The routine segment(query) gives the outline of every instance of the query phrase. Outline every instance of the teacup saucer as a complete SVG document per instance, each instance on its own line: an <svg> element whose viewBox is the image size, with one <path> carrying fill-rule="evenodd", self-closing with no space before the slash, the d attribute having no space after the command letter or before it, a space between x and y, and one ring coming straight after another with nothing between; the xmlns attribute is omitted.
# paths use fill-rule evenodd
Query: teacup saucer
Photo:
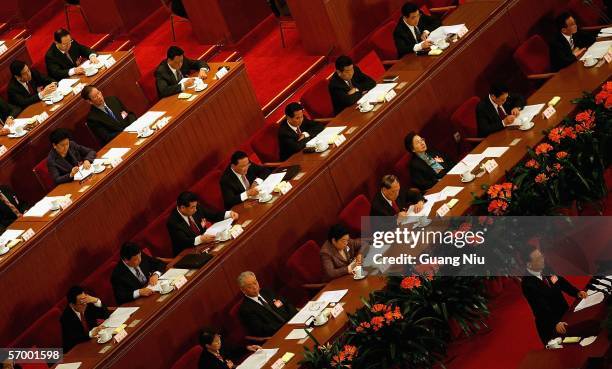
<svg viewBox="0 0 612 369"><path fill-rule="evenodd" d="M584 62L584 66L587 68L589 68L595 66L598 62L598 60L597 59L593 59L595 60L591 63Z"/></svg>
<svg viewBox="0 0 612 369"><path fill-rule="evenodd" d="M138 134L138 138L145 138L149 137L154 134L154 130L152 130L147 134Z"/></svg>
<svg viewBox="0 0 612 369"><path fill-rule="evenodd" d="M472 181L477 177L475 176L472 177L472 178L468 180L463 178L460 178L461 182L464 183L468 183Z"/></svg>
<svg viewBox="0 0 612 369"><path fill-rule="evenodd" d="M318 153L322 153L328 150L330 148L328 147L323 150L320 150L315 148L315 152Z"/></svg>
<svg viewBox="0 0 612 369"><path fill-rule="evenodd" d="M271 201L273 197L272 195L271 197L270 197L267 199L258 199L258 202L261 203L266 203Z"/></svg>
<svg viewBox="0 0 612 369"><path fill-rule="evenodd" d="M0 255L3 255L9 252L10 251L9 247L8 247L4 246L6 247L0 248Z"/></svg>
<svg viewBox="0 0 612 369"><path fill-rule="evenodd" d="M96 75L98 73L98 69L92 69L87 71L86 70L85 76L90 77Z"/></svg>
<svg viewBox="0 0 612 369"><path fill-rule="evenodd" d="M112 339L112 334L111 337L106 340L102 340L99 338L98 337L97 343L102 344L104 344L108 342Z"/></svg>
<svg viewBox="0 0 612 369"><path fill-rule="evenodd" d="M353 278L355 280L361 280L367 277L367 275L366 274L362 274L361 277L358 277L354 275Z"/></svg>
<svg viewBox="0 0 612 369"><path fill-rule="evenodd" d="M23 132L21 133L23 134L12 133L7 135L7 137L12 138L19 138L24 136L28 133L25 131Z"/></svg>
<svg viewBox="0 0 612 369"><path fill-rule="evenodd" d="M94 169L94 173L97 174L104 172L106 168L106 166L101 166L103 167L99 170Z"/></svg>
<svg viewBox="0 0 612 369"><path fill-rule="evenodd" d="M519 126L519 130L524 131L526 131L534 127L535 123L533 122L528 122L530 123L526 126Z"/></svg>
<svg viewBox="0 0 612 369"><path fill-rule="evenodd" d="M314 326L315 326L319 327L325 325L329 320L329 319L323 323L319 324L315 322L317 321L313 321Z"/></svg>
<svg viewBox="0 0 612 369"><path fill-rule="evenodd" d="M173 288L171 289L166 292L165 292L162 290L160 290L160 294L163 295L170 293L175 289Z"/></svg>

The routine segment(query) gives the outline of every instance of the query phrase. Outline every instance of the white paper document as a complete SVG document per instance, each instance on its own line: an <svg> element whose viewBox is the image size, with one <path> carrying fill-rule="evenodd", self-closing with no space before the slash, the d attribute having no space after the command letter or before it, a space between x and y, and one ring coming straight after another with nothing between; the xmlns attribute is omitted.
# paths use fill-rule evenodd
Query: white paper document
<svg viewBox="0 0 612 369"><path fill-rule="evenodd" d="M120 158L124 156L128 151L129 153L130 148L111 148L110 150L103 155L102 156L103 159L109 159Z"/></svg>
<svg viewBox="0 0 612 369"><path fill-rule="evenodd" d="M68 363L58 364L56 367L56 369L77 369L81 367L82 362L77 362L73 363Z"/></svg>
<svg viewBox="0 0 612 369"><path fill-rule="evenodd" d="M74 85L79 82L79 79L69 78L71 79L63 79L58 82L57 88L60 90L71 89L73 85Z"/></svg>
<svg viewBox="0 0 612 369"><path fill-rule="evenodd" d="M612 35L612 27L606 27L608 28L604 28L600 29L600 33L602 33Z"/></svg>
<svg viewBox="0 0 612 369"><path fill-rule="evenodd" d="M446 174L456 175L460 175L467 171L471 171L478 166L478 164L486 157L481 154L468 154Z"/></svg>
<svg viewBox="0 0 612 369"><path fill-rule="evenodd" d="M19 237L24 231L25 230L11 230L9 229L4 231L0 237L0 247L4 246L4 245L13 240Z"/></svg>
<svg viewBox="0 0 612 369"><path fill-rule="evenodd" d="M397 86L397 83L382 83L377 85L358 100L357 104L361 104L365 102L374 103L378 103L383 102L388 92Z"/></svg>
<svg viewBox="0 0 612 369"><path fill-rule="evenodd" d="M306 143L306 147L315 147L318 142L325 142L330 143L330 140L337 136L344 131L348 127L344 126L335 126L331 127L327 127L316 136Z"/></svg>
<svg viewBox="0 0 612 369"><path fill-rule="evenodd" d="M275 348L276 349L263 349L259 350L252 354L239 365L236 369L260 369L277 353L279 349Z"/></svg>
<svg viewBox="0 0 612 369"><path fill-rule="evenodd" d="M510 147L489 147L482 153L481 154L482 156L488 158L498 158L502 156L509 148Z"/></svg>
<svg viewBox="0 0 612 369"><path fill-rule="evenodd" d="M596 42L592 45L591 45L580 59L582 62L588 58L592 58L599 59L603 57L607 53L608 49L612 46L612 40L607 41L602 41Z"/></svg>
<svg viewBox="0 0 612 369"><path fill-rule="evenodd" d="M221 221L215 223L210 227L206 229L205 235L215 236L219 233L224 231L230 228L233 222L233 218L228 218Z"/></svg>
<svg viewBox="0 0 612 369"><path fill-rule="evenodd" d="M111 327L115 328L118 327L127 321L132 314L140 308L137 307L119 307L101 324L106 327Z"/></svg>
<svg viewBox="0 0 612 369"><path fill-rule="evenodd" d="M189 272L189 269L173 268L171 268L162 275L159 279L162 280L173 280L181 276L183 276Z"/></svg>
<svg viewBox="0 0 612 369"><path fill-rule="evenodd" d="M21 127L25 129L25 126L33 122L34 122L33 118L16 118L18 119L14 119L13 123L9 128L11 134L15 134L16 132L17 127Z"/></svg>
<svg viewBox="0 0 612 369"><path fill-rule="evenodd" d="M309 301L287 324L304 324L310 318L318 316L327 306L329 302L323 301Z"/></svg>
<svg viewBox="0 0 612 369"><path fill-rule="evenodd" d="M101 55L97 55L97 58L99 62L98 64L94 64L89 60L86 61L80 65L82 67L86 69L92 67L99 69L103 66L105 61L111 57L111 55L109 54L105 54Z"/></svg>
<svg viewBox="0 0 612 369"><path fill-rule="evenodd" d="M63 196L51 196L49 197L45 197L39 201L24 214L24 216L35 217L41 217L51 210L51 205L54 200L59 200L63 198Z"/></svg>
<svg viewBox="0 0 612 369"><path fill-rule="evenodd" d="M258 187L260 192L262 193L266 193L271 194L276 186L282 181L285 176L286 173L282 172L280 173L273 173L268 176Z"/></svg>
<svg viewBox="0 0 612 369"><path fill-rule="evenodd" d="M440 40L445 39L448 34L458 34L464 27L465 29L465 24L459 24L457 25L443 26L439 27L430 33L427 38L434 43Z"/></svg>
<svg viewBox="0 0 612 369"><path fill-rule="evenodd" d="M287 340L291 340L295 339L299 340L308 337L308 335L306 331L311 332L313 328L309 328L305 329L294 329L284 338Z"/></svg>
<svg viewBox="0 0 612 369"><path fill-rule="evenodd" d="M75 175L73 179L75 180L73 181L80 181L86 178L92 174L93 174L94 170L93 165L90 165L89 169L85 169L84 165L80 165L78 171Z"/></svg>
<svg viewBox="0 0 612 369"><path fill-rule="evenodd" d="M574 310L576 312L581 310L595 305L601 303L604 299L605 295L601 292L597 292L595 293L590 295L586 298L581 300L577 305Z"/></svg>
<svg viewBox="0 0 612 369"><path fill-rule="evenodd" d="M401 220L401 224L408 224L417 222L423 217L427 217L430 213L433 206L437 200L435 201L428 200L423 206L422 210L418 213L414 211L415 206L413 204L409 207L407 212L408 216ZM436 194L437 195L440 193Z"/></svg>
<svg viewBox="0 0 612 369"><path fill-rule="evenodd" d="M447 197L453 197L463 190L463 187L457 186L446 186L440 193L440 197L441 199L443 195L444 196L443 200Z"/></svg>
<svg viewBox="0 0 612 369"><path fill-rule="evenodd" d="M127 127L123 130L126 132L138 133L141 130L146 126L150 126L156 121L163 116L167 112L163 111L148 111Z"/></svg>
<svg viewBox="0 0 612 369"><path fill-rule="evenodd" d="M335 303L340 302L343 297L345 296L348 291L348 289L343 289L341 290L336 290L323 292L319 298L315 301L326 301L330 303Z"/></svg>
<svg viewBox="0 0 612 369"><path fill-rule="evenodd" d="M507 125L510 126L520 126L522 121L531 122L536 115L541 111L545 104L537 104L533 105L529 105L522 108L519 115L515 120L514 123Z"/></svg>

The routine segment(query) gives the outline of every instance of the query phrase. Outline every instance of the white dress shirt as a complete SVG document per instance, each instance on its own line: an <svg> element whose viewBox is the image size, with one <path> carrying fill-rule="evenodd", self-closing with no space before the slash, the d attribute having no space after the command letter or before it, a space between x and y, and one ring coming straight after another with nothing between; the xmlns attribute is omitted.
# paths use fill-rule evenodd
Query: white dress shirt
<svg viewBox="0 0 612 369"><path fill-rule="evenodd" d="M573 50L575 46L573 39L573 38L570 34L570 37L563 33L561 33L565 39L566 39L569 44L571 49Z"/></svg>
<svg viewBox="0 0 612 369"><path fill-rule="evenodd" d="M532 270L528 268L527 267L527 271L532 275L536 277L541 280L543 280L543 277L541 272L537 272Z"/></svg>
<svg viewBox="0 0 612 369"><path fill-rule="evenodd" d="M393 202L391 200L387 199L383 192L382 193L382 189L381 192L382 196L389 204L389 205L393 207Z"/></svg>
<svg viewBox="0 0 612 369"><path fill-rule="evenodd" d="M175 77L177 77L177 70L171 67L170 64L167 64L169 68ZM181 91L184 91L185 89L184 82L181 82L180 80L178 81L181 88Z"/></svg>
<svg viewBox="0 0 612 369"><path fill-rule="evenodd" d="M85 319L84 314L81 317L81 313L76 310L70 305L69 305L71 309L76 315L79 320L79 321L83 321ZM93 305L99 308L103 307L102 306L101 301L102 300L98 299L97 300ZM93 332L95 328L92 328L88 333L88 335L91 339L93 336Z"/></svg>
<svg viewBox="0 0 612 369"><path fill-rule="evenodd" d="M289 127L297 134L298 132L298 127L295 127L293 126L287 121ZM311 135L307 132L301 131L305 138L309 138L310 136ZM344 81L347 83L348 85L348 81Z"/></svg>
<svg viewBox="0 0 612 369"><path fill-rule="evenodd" d="M179 214L185 221L191 229L191 227L190 218L195 224L195 222L192 217L188 217L182 214L178 208L177 206L177 210ZM201 235L194 238L194 246L196 246L200 245L203 241L203 235ZM223 218L227 219L231 217L231 211L226 211Z"/></svg>
<svg viewBox="0 0 612 369"><path fill-rule="evenodd" d="M18 82L27 90L29 90L28 85L24 82L21 81L17 79ZM37 93L40 100L44 99L43 98L43 95L41 90L40 92ZM36 92L36 89L31 84L31 80L30 82L30 88Z"/></svg>
<svg viewBox="0 0 612 369"><path fill-rule="evenodd" d="M136 270L136 268L134 268L128 265L122 260L122 261L124 264L136 278L138 278L138 274ZM133 291L133 298L136 299L140 297L140 294L139 289L137 289ZM144 275L146 279L148 277L143 273L141 268L139 266L138 268L143 275ZM157 271L153 273L158 275L158 277L161 276L161 273Z"/></svg>
<svg viewBox="0 0 612 369"><path fill-rule="evenodd" d="M68 74L70 75L68 76L73 76L75 73L76 68L70 68ZM93 53L89 55L89 59L91 59L93 57L97 57L97 54ZM69 54L68 53L58 49L59 51L65 55ZM76 65L76 60L74 60L73 61ZM73 59L71 58L73 57L69 56L69 59Z"/></svg>
<svg viewBox="0 0 612 369"><path fill-rule="evenodd" d="M413 48L413 52L418 52L423 50L422 41L419 40L416 35L416 31L414 26L408 24L404 18L403 20L405 24L410 30L411 31L413 36L417 42L415 44ZM421 32L421 34L427 36L430 32L426 30L425 30Z"/></svg>
<svg viewBox="0 0 612 369"><path fill-rule="evenodd" d="M489 96L489 100L494 107L495 110L499 117L498 108L499 107L501 107L502 111L507 115L508 115L503 106L499 105L497 105L492 99L490 94ZM505 125L502 119L502 123L505 127ZM501 120L501 117L500 118Z"/></svg>
<svg viewBox="0 0 612 369"><path fill-rule="evenodd" d="M247 186L246 188L244 181L243 183L242 175L234 171L233 168L229 167L236 176L245 189L245 191L241 193L240 198L243 202L248 199L248 196L246 190L248 190ZM262 185L260 184L264 181L260 178L257 178L253 181L258 184L256 185Z"/></svg>

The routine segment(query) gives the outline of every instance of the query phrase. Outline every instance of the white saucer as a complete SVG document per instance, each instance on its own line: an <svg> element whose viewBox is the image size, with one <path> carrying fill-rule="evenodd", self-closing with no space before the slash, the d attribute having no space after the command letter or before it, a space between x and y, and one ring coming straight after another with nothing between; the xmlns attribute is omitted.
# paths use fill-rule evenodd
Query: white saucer
<svg viewBox="0 0 612 369"><path fill-rule="evenodd" d="M596 59L594 59L594 62L590 64L587 64L586 61L583 65L587 68L589 68L595 66L598 62L598 60Z"/></svg>
<svg viewBox="0 0 612 369"><path fill-rule="evenodd" d="M319 150L315 148L315 152L318 153L322 153L328 150L329 148L330 147L326 148L325 150Z"/></svg>
<svg viewBox="0 0 612 369"><path fill-rule="evenodd" d="M3 255L9 252L11 250L7 247L3 247L5 248L0 248L0 255Z"/></svg>
<svg viewBox="0 0 612 369"><path fill-rule="evenodd" d="M52 100L44 100L44 103L48 105L52 105L54 104Z"/></svg>
<svg viewBox="0 0 612 369"><path fill-rule="evenodd" d="M97 343L102 344L104 344L108 342L112 339L112 334L111 337L109 339L102 341L99 339L98 338Z"/></svg>
<svg viewBox="0 0 612 369"><path fill-rule="evenodd" d="M530 123L527 127L519 126L519 130L525 131L529 130L534 127L535 123L534 122L530 122Z"/></svg>
<svg viewBox="0 0 612 369"><path fill-rule="evenodd" d="M145 138L149 137L154 134L155 131L153 130L151 130L149 134L144 135L142 134L138 134L137 138L138 137L139 138Z"/></svg>
<svg viewBox="0 0 612 369"><path fill-rule="evenodd" d="M313 325L319 327L324 325L330 320L328 319L325 323L319 324L315 323L317 322L313 320Z"/></svg>
<svg viewBox="0 0 612 369"><path fill-rule="evenodd" d="M460 181L463 183L468 183L472 181L477 177L475 175L473 178L469 180L465 180L464 178L460 178Z"/></svg>
<svg viewBox="0 0 612 369"><path fill-rule="evenodd" d="M94 173L97 174L104 172L106 168L106 166L102 166L102 169L98 171L94 169Z"/></svg>
<svg viewBox="0 0 612 369"><path fill-rule="evenodd" d="M358 278L355 276L353 276L353 279L356 280L361 280L367 277L367 276L368 275L364 274L359 278Z"/></svg>
<svg viewBox="0 0 612 369"><path fill-rule="evenodd" d="M86 70L85 76L90 77L96 75L98 73L98 69L93 69L92 71L94 72L89 72L89 74Z"/></svg>
<svg viewBox="0 0 612 369"><path fill-rule="evenodd" d="M19 138L25 136L27 133L27 131L24 131L23 133L19 135L20 134L14 133L8 134L7 137L12 138Z"/></svg>
<svg viewBox="0 0 612 369"><path fill-rule="evenodd" d="M160 294L163 295L170 293L175 289L173 287L172 289L168 290L170 291L164 292L161 290L160 289Z"/></svg>
<svg viewBox="0 0 612 369"><path fill-rule="evenodd" d="M375 106L371 105L371 108L367 109L363 110L365 109L359 109L359 111L363 113L367 113L372 111L374 107Z"/></svg>
<svg viewBox="0 0 612 369"><path fill-rule="evenodd" d="M262 199L258 199L258 202L261 203L265 203L270 202L273 198L273 196L268 199L269 200L263 201Z"/></svg>

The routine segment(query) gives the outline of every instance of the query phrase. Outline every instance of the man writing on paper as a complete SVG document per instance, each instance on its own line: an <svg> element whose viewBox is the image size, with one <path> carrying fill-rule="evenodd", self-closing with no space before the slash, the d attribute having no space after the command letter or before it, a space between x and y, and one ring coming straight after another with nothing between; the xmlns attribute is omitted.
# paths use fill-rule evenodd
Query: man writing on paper
<svg viewBox="0 0 612 369"><path fill-rule="evenodd" d="M22 109L14 105L8 103L1 98L0 99L0 136L4 136L10 134L10 128L14 121L14 117L18 116Z"/></svg>
<svg viewBox="0 0 612 369"><path fill-rule="evenodd" d="M243 301L239 308L239 317L243 326L245 327L249 335L260 337L269 337L273 335L288 321L297 313L296 309L291 305L287 303L285 299L267 290L261 289L254 273L249 271L244 271L238 277L238 283L240 288L244 295Z"/></svg>
<svg viewBox="0 0 612 369"><path fill-rule="evenodd" d="M293 102L286 106L285 111L286 120L281 123L278 130L279 156L281 161L285 161L292 155L303 150L306 146L307 142L318 134L324 129L324 125L311 120L304 116L304 110L301 104Z"/></svg>
<svg viewBox="0 0 612 369"><path fill-rule="evenodd" d="M96 336L101 328L97 320L105 320L110 314L107 308L102 304L101 300L86 293L82 287L78 286L72 286L67 293L67 300L68 304L60 318L60 322L62 330L62 338L64 354L79 343L86 342L91 338Z"/></svg>
<svg viewBox="0 0 612 369"><path fill-rule="evenodd" d="M355 268L362 265L363 257L361 253L361 244L359 240L351 239L348 230L340 224L336 224L331 227L329 231L327 240L320 249L320 258L325 281L328 281L348 274L352 274Z"/></svg>
<svg viewBox="0 0 612 369"><path fill-rule="evenodd" d="M71 140L69 132L65 129L59 128L50 133L50 138L53 148L50 152L47 158L47 166L50 174L56 184L66 183L72 181L82 165L84 169L89 169L96 156L96 152Z"/></svg>
<svg viewBox="0 0 612 369"><path fill-rule="evenodd" d="M105 97L100 90L93 86L89 85L83 88L80 96L92 106L87 117L87 124L103 146L110 141L137 119L134 113L130 112L117 97L111 96Z"/></svg>
<svg viewBox="0 0 612 369"><path fill-rule="evenodd" d="M490 87L490 92L487 98L481 100L476 107L476 113L478 137L486 137L491 134L504 129L507 126L513 123L520 113L520 109L523 107L525 102L523 98L517 95L510 95L508 87L501 83L495 83Z"/></svg>
<svg viewBox="0 0 612 369"><path fill-rule="evenodd" d="M230 218L235 220L238 219L238 213L231 211L225 211L216 212L199 205L197 195L191 192L185 191L180 194L177 199L177 206L171 213L167 222L167 227L172 243L174 255L178 255L184 249L197 246L201 244L207 244L215 241L215 235L205 235L206 230L215 222Z"/></svg>
<svg viewBox="0 0 612 369"><path fill-rule="evenodd" d="M432 42L427 39L429 33L439 27L440 23L431 17L421 14L417 5L408 1L402 6L401 10L402 14L393 33L393 38L398 54L398 59L413 52L417 53L431 48Z"/></svg>
<svg viewBox="0 0 612 369"><path fill-rule="evenodd" d="M176 46L171 46L167 51L167 58L159 64L155 71L156 86L158 94L160 98L178 94L186 89L194 86L195 82L195 78L185 78L193 71L199 71L198 77L205 80L210 69L207 63L203 61L190 59L184 56L184 51L180 48Z"/></svg>
<svg viewBox="0 0 612 369"><path fill-rule="evenodd" d="M248 199L257 197L259 191L258 187L270 173L270 169L250 162L246 153L241 151L237 151L232 154L230 163L219 180L225 208L230 209L234 206Z"/></svg>
<svg viewBox="0 0 612 369"><path fill-rule="evenodd" d="M158 259L141 252L140 248L135 243L127 242L122 245L120 252L120 260L111 275L111 283L116 301L119 305L144 297L152 295L154 292L152 288L157 284L159 278L166 269L166 264Z"/></svg>
<svg viewBox="0 0 612 369"><path fill-rule="evenodd" d="M408 168L412 182L420 191L425 191L432 187L455 165L444 153L428 148L424 138L412 131L405 138L404 142L406 150L410 153L412 153Z"/></svg>
<svg viewBox="0 0 612 369"><path fill-rule="evenodd" d="M30 68L24 61L16 60L11 63L10 68L12 77L9 83L7 91L9 102L24 109L56 91L57 85L52 79L42 74L35 69Z"/></svg>
<svg viewBox="0 0 612 369"><path fill-rule="evenodd" d="M394 175L384 175L381 180L381 189L376 194L371 203L370 216L400 216L404 217L408 215L407 208L410 205L414 205L414 212L417 213L423 209L424 204L424 200L420 192L416 189L410 189L405 193L401 193L401 188L398 178Z"/></svg>
<svg viewBox="0 0 612 369"><path fill-rule="evenodd" d="M567 311L569 307L562 293L563 292L571 296L583 299L587 297L586 291L580 291L568 282L564 277L555 275L547 275L543 274L545 267L545 261L544 256L539 249L528 246L524 250L522 257L526 262L526 266L528 275L523 277L521 283L523 294L527 300L535 317L535 322L538 334L542 342L546 345L549 340L557 336L568 334L568 324L560 320Z"/></svg>
<svg viewBox="0 0 612 369"><path fill-rule="evenodd" d="M335 116L347 107L354 105L366 92L376 86L376 82L371 78L362 72L358 66L353 65L353 61L347 56L343 55L338 57L335 63L335 72L329 81L328 88L331 98Z"/></svg>
<svg viewBox="0 0 612 369"><path fill-rule="evenodd" d="M80 62L79 58L88 59L94 64L99 64L97 56L93 50L73 40L70 34L66 29L61 28L54 32L54 42L50 47L45 56L45 61L48 75L52 78L58 81L76 75L85 75L85 68L79 66Z"/></svg>
<svg viewBox="0 0 612 369"><path fill-rule="evenodd" d="M551 64L553 71L557 71L568 66L577 60L586 49L589 46L595 42L595 36L579 31L575 18L569 12L564 12L555 19L555 23L557 32L550 43L550 52Z"/></svg>

